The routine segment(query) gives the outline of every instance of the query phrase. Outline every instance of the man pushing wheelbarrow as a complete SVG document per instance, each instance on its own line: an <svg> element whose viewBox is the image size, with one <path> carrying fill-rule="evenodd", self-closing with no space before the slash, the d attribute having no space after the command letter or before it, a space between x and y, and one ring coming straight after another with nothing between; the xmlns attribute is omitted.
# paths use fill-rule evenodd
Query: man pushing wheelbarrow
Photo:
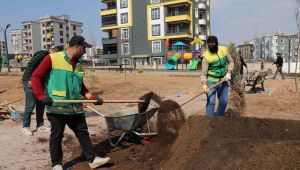
<svg viewBox="0 0 300 170"><path fill-rule="evenodd" d="M84 73L82 65L79 60L86 51L86 47L91 49L92 45L88 44L82 36L73 36L69 42L69 46L66 50L48 55L36 69L32 75L31 79L33 92L38 100L42 101L43 104L47 105L46 110L47 116L51 124L50 147L50 153L52 166L54 170L62 170L63 161L62 142L65 126L67 124L75 134L79 142L85 156L91 168L96 168L109 162L110 158L106 157L102 158L96 155L93 149L91 140L89 136L88 129L82 105L82 103L53 103L53 100L79 100L81 95L88 99L95 99L95 104L99 105L103 104L103 99L94 96L88 91L83 82L83 75Z"/></svg>

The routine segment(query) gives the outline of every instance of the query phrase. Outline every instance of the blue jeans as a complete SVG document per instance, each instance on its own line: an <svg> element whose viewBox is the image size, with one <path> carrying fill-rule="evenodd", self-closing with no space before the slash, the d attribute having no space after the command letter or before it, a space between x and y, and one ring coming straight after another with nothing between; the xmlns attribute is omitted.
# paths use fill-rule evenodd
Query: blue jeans
<svg viewBox="0 0 300 170"><path fill-rule="evenodd" d="M224 116L225 111L228 100L228 84L227 82L223 82L223 83L211 89L210 90L207 94L206 114L206 116ZM219 104L218 107L217 112L214 112L216 96L216 94L219 100ZM207 82L207 86L209 87L215 84L216 83Z"/></svg>
<svg viewBox="0 0 300 170"><path fill-rule="evenodd" d="M44 110L45 107L40 101L36 100L36 99L31 88L28 85L28 81L24 82L23 81L23 86L25 94L26 99L25 102L25 109L23 117L23 127L30 127L31 117L31 115L34 109L34 108L36 104L36 115L37 127L43 126L44 124L44 118L43 120Z"/></svg>

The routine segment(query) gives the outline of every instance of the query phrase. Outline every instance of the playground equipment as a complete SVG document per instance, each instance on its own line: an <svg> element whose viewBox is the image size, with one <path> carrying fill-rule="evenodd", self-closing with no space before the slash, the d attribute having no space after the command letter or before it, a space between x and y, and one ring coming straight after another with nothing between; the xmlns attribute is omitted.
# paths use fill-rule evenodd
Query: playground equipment
<svg viewBox="0 0 300 170"><path fill-rule="evenodd" d="M175 67L178 61L181 60L182 63L183 61L182 57L185 49L186 49L187 45L185 43L181 42L176 42L176 43L172 45L173 51L171 56L168 60L166 66L165 64L165 68L169 70L173 70Z"/></svg>
<svg viewBox="0 0 300 170"><path fill-rule="evenodd" d="M168 52L168 56L167 65L166 63L165 68L169 70L173 70L178 62L180 62L183 64L188 62L189 60L190 62L190 63L188 67L186 66L189 70L194 70L198 69L198 65L201 61L202 54L203 54L201 49L192 51L192 53L188 53L186 52L187 48L187 45L184 43L179 41L172 45L173 52ZM198 38L195 38L191 43L192 47L194 44L201 45L199 44L204 45L204 41ZM199 46L196 47L196 49L198 49L197 47L201 47Z"/></svg>

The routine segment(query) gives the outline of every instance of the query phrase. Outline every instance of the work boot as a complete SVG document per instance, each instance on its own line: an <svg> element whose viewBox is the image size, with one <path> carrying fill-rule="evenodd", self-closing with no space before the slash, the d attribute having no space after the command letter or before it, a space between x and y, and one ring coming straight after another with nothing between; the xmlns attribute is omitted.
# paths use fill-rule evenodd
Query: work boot
<svg viewBox="0 0 300 170"><path fill-rule="evenodd" d="M108 162L109 162L110 158L110 157L101 158L97 156L96 156L92 163L89 163L90 168L92 168L93 169L105 164Z"/></svg>
<svg viewBox="0 0 300 170"><path fill-rule="evenodd" d="M32 136L33 134L29 127L23 127L22 129L22 133L27 136Z"/></svg>
<svg viewBox="0 0 300 170"><path fill-rule="evenodd" d="M44 125L41 126L36 128L37 132L38 131L50 132L51 130L51 128Z"/></svg>
<svg viewBox="0 0 300 170"><path fill-rule="evenodd" d="M55 165L52 170L63 170L63 169L62 165L58 164L59 165Z"/></svg>

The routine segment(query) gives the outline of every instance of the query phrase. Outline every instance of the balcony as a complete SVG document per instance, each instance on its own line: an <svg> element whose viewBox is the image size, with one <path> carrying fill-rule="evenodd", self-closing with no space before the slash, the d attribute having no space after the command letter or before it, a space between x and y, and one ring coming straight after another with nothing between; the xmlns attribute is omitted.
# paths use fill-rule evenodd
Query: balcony
<svg viewBox="0 0 300 170"><path fill-rule="evenodd" d="M168 36L179 35L191 34L190 30L188 29L181 29L177 30L168 30L167 33Z"/></svg>
<svg viewBox="0 0 300 170"><path fill-rule="evenodd" d="M178 14L174 15L170 13L169 13L165 19L165 22L170 22L185 21L191 21L191 17L190 17L189 13L185 12L180 12L182 13L176 13Z"/></svg>
<svg viewBox="0 0 300 170"><path fill-rule="evenodd" d="M102 38L102 44L116 44L117 42L117 38Z"/></svg>
<svg viewBox="0 0 300 170"><path fill-rule="evenodd" d="M206 7L205 3L200 3L199 5L198 3L198 8L204 10L206 9Z"/></svg>
<svg viewBox="0 0 300 170"><path fill-rule="evenodd" d="M117 12L116 8L110 8L112 9L106 8L108 9L101 9L100 15L102 16L116 14Z"/></svg>
<svg viewBox="0 0 300 170"><path fill-rule="evenodd" d="M199 25L206 25L206 20L204 19L199 19Z"/></svg>
<svg viewBox="0 0 300 170"><path fill-rule="evenodd" d="M102 3L115 3L117 1L115 0L101 0Z"/></svg>
<svg viewBox="0 0 300 170"><path fill-rule="evenodd" d="M112 14L114 15L108 15L102 16L102 27L112 26L117 25L117 18L116 14Z"/></svg>

